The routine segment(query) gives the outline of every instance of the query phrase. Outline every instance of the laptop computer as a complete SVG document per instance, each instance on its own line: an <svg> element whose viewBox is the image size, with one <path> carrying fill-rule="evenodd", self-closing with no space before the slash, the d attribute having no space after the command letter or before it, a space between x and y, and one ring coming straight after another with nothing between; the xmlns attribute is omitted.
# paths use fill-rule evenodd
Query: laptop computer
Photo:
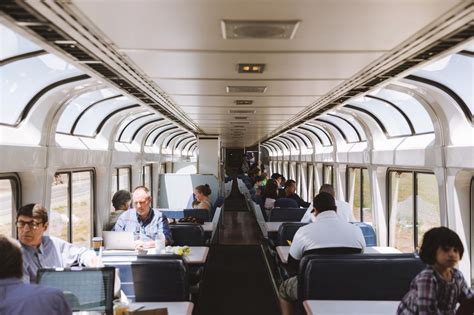
<svg viewBox="0 0 474 315"><path fill-rule="evenodd" d="M134 236L133 232L121 231L103 231L104 246L106 250L135 250Z"/></svg>
<svg viewBox="0 0 474 315"><path fill-rule="evenodd" d="M62 290L73 312L78 311L95 311L112 315L113 313L113 297L114 291L115 267L91 268L86 268L74 267L72 268L44 268L38 270L37 279L37 284L53 287Z"/></svg>

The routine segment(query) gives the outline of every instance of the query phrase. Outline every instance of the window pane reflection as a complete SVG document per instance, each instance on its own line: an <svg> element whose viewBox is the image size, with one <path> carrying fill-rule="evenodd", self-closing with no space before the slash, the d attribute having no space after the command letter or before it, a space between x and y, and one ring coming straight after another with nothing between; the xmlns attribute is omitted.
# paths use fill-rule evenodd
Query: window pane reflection
<svg viewBox="0 0 474 315"><path fill-rule="evenodd" d="M391 225L390 223L391 245L403 252L414 252L414 233L413 200L413 177L412 173L404 172L390 172L390 181L391 193L390 204L391 206L390 211Z"/></svg>

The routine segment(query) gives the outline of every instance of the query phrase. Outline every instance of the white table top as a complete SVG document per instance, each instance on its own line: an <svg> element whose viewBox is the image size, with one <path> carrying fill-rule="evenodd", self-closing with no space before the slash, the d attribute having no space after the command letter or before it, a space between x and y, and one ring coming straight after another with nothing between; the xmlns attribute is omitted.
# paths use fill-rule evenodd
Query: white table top
<svg viewBox="0 0 474 315"><path fill-rule="evenodd" d="M392 247L382 247L377 246L373 247L366 247L364 251L364 254L376 254L383 253L381 254L388 253L400 253L402 252L397 249ZM288 259L289 252L290 246L277 246L276 249L277 252L281 262L285 264L287 263Z"/></svg>
<svg viewBox="0 0 474 315"><path fill-rule="evenodd" d="M129 262L137 260L138 252L132 251L119 251L108 250L104 252L102 259L104 264L115 262ZM183 257L185 261L190 264L203 264L206 262L209 248L204 246L190 246L190 253ZM149 249L147 254L151 255L156 253L154 249Z"/></svg>
<svg viewBox="0 0 474 315"><path fill-rule="evenodd" d="M214 231L214 227L212 222L204 222L204 224L202 226L205 232L212 232Z"/></svg>
<svg viewBox="0 0 474 315"><path fill-rule="evenodd" d="M398 301L364 301L320 300L305 300L303 304L308 315L356 315L375 314L379 315L388 314L396 314L397 309L400 302Z"/></svg>
<svg viewBox="0 0 474 315"><path fill-rule="evenodd" d="M135 302L130 305L130 310L132 311L136 310L140 307L145 306L140 310L149 310L159 308L167 308L168 312L168 315L191 315L193 310L193 306L194 306L192 302Z"/></svg>
<svg viewBox="0 0 474 315"><path fill-rule="evenodd" d="M277 232L281 224L286 222L265 222L265 227L266 225L267 232Z"/></svg>

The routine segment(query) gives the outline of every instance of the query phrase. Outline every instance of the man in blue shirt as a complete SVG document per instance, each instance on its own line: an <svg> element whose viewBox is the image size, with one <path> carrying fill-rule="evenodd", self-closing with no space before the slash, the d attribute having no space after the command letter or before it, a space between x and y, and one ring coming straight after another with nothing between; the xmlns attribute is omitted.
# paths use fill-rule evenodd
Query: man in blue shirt
<svg viewBox="0 0 474 315"><path fill-rule="evenodd" d="M155 247L155 240L160 232L163 233L166 239L166 246L172 243L171 233L166 216L156 209L151 208L151 203L152 199L151 194L148 188L143 186L138 186L134 191L132 197L134 208L126 211L119 217L114 227L114 231L129 231L134 232L138 249Z"/></svg>
<svg viewBox="0 0 474 315"><path fill-rule="evenodd" d="M89 267L96 267L100 265L100 260L96 255L94 251L84 247L79 247L65 241L56 237L43 235L48 230L48 215L46 210L41 204L29 204L18 209L16 226L23 256L23 280L26 282L36 282L36 278L37 270L41 268L61 267L63 268L70 267L74 265L83 265Z"/></svg>
<svg viewBox="0 0 474 315"><path fill-rule="evenodd" d="M22 254L18 245L4 236L0 235L0 252L3 256L0 260L0 314L8 314L12 315L21 314L33 314L56 315L71 314L72 312L62 292L58 289L32 284L27 284L22 282Z"/></svg>

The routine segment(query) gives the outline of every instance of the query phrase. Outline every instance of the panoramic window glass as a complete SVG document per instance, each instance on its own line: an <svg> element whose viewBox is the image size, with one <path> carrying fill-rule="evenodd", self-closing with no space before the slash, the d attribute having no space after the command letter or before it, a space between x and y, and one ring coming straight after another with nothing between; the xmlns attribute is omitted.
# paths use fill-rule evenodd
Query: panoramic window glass
<svg viewBox="0 0 474 315"><path fill-rule="evenodd" d="M95 106L89 108L82 116L76 126L73 134L77 135L93 137L96 130L100 122L108 115L115 110L132 104L131 100L124 96L119 97L111 99L100 103Z"/></svg>
<svg viewBox="0 0 474 315"><path fill-rule="evenodd" d="M26 59L10 63L0 67L0 123L11 125L15 125L20 122L22 111L28 103L40 90L53 83L82 74L79 70L56 56L49 54Z"/></svg>
<svg viewBox="0 0 474 315"><path fill-rule="evenodd" d="M409 253L414 251L414 234L413 187L413 174L410 172L397 172L395 171L390 173L390 245L396 248L403 252Z"/></svg>
<svg viewBox="0 0 474 315"><path fill-rule="evenodd" d="M69 241L69 231L70 227L69 223L70 219L69 214L70 188L69 173L59 173L54 176L51 189L51 203L49 217L49 234L60 238L66 241Z"/></svg>
<svg viewBox="0 0 474 315"><path fill-rule="evenodd" d="M331 146L331 142L329 136L323 131L319 128L315 127L311 125L306 124L304 126L310 129L317 134L322 143L323 146Z"/></svg>
<svg viewBox="0 0 474 315"><path fill-rule="evenodd" d="M364 131L362 127L358 121L353 117L350 115L339 112L335 112L334 114L350 122L353 127L357 130L360 136L361 140L362 141L366 141L367 139Z"/></svg>
<svg viewBox="0 0 474 315"><path fill-rule="evenodd" d="M325 115L320 116L320 119L330 122L337 126L343 132L345 136L347 141L351 143L354 142L359 142L359 138L354 128L348 123L344 120L338 117L333 116L325 114Z"/></svg>
<svg viewBox="0 0 474 315"><path fill-rule="evenodd" d="M72 234L72 242L77 245L89 247L92 236L92 213L93 211L92 196L93 171L86 171L84 172L76 172L72 173L72 207L71 212Z"/></svg>
<svg viewBox="0 0 474 315"><path fill-rule="evenodd" d="M440 217L439 198L437 181L434 174L422 173L417 173L416 176L417 190L416 194L417 232L418 235L417 240L418 249L421 246L423 234L433 227L441 226Z"/></svg>
<svg viewBox="0 0 474 315"><path fill-rule="evenodd" d="M351 102L349 104L361 108L373 114L379 119L386 129L389 137L403 136L412 135L408 124L405 119L400 112L399 112L392 106L385 102L379 100L363 97Z"/></svg>
<svg viewBox="0 0 474 315"><path fill-rule="evenodd" d="M413 97L405 93L404 93L389 89L382 89L373 95L387 100L394 104L402 110L409 118L412 123L416 133L426 133L434 131L432 122L428 114L422 105Z"/></svg>
<svg viewBox="0 0 474 315"><path fill-rule="evenodd" d="M35 51L41 50L41 48L29 40L10 29L4 25L0 23L0 37L2 40L2 45L0 45L0 60L2 60L15 56Z"/></svg>
<svg viewBox="0 0 474 315"><path fill-rule="evenodd" d="M150 126L156 126L156 123L160 116L156 115L149 115L151 116L146 116L138 119L129 125L124 131L121 138L121 142L126 142L131 143L133 139L133 137L139 128L141 128L146 129L146 128L150 129ZM155 123L150 123L150 122L154 122Z"/></svg>
<svg viewBox="0 0 474 315"><path fill-rule="evenodd" d="M67 133L69 134L74 123L77 118L81 113L86 108L92 104L106 98L107 98L120 94L112 88L106 88L95 91L87 92L82 94L75 98L71 101L63 112L58 122L57 132Z"/></svg>
<svg viewBox="0 0 474 315"><path fill-rule="evenodd" d="M474 57L457 53L446 57L421 69L414 73L417 76L423 77L440 83L446 86L456 93L463 100L470 110L472 116L474 113L474 95L473 91L474 81L474 77L472 73L474 68Z"/></svg>
<svg viewBox="0 0 474 315"><path fill-rule="evenodd" d="M14 182L10 179L1 178L0 181L0 196L1 200L0 207L0 234L11 236L13 231L12 219L16 212L16 201L14 198Z"/></svg>
<svg viewBox="0 0 474 315"><path fill-rule="evenodd" d="M124 139L132 138L131 137L135 131L143 122L143 120L149 118L151 115L153 118L153 114L148 111L144 111L146 112L142 112L135 114L131 115L125 119L121 125L117 134L116 141L128 141Z"/></svg>
<svg viewBox="0 0 474 315"><path fill-rule="evenodd" d="M157 128L147 135L145 146L149 146L153 145L153 142L158 135L163 133L164 132L165 132L174 128L172 125L173 124L165 123L164 122L163 126Z"/></svg>

